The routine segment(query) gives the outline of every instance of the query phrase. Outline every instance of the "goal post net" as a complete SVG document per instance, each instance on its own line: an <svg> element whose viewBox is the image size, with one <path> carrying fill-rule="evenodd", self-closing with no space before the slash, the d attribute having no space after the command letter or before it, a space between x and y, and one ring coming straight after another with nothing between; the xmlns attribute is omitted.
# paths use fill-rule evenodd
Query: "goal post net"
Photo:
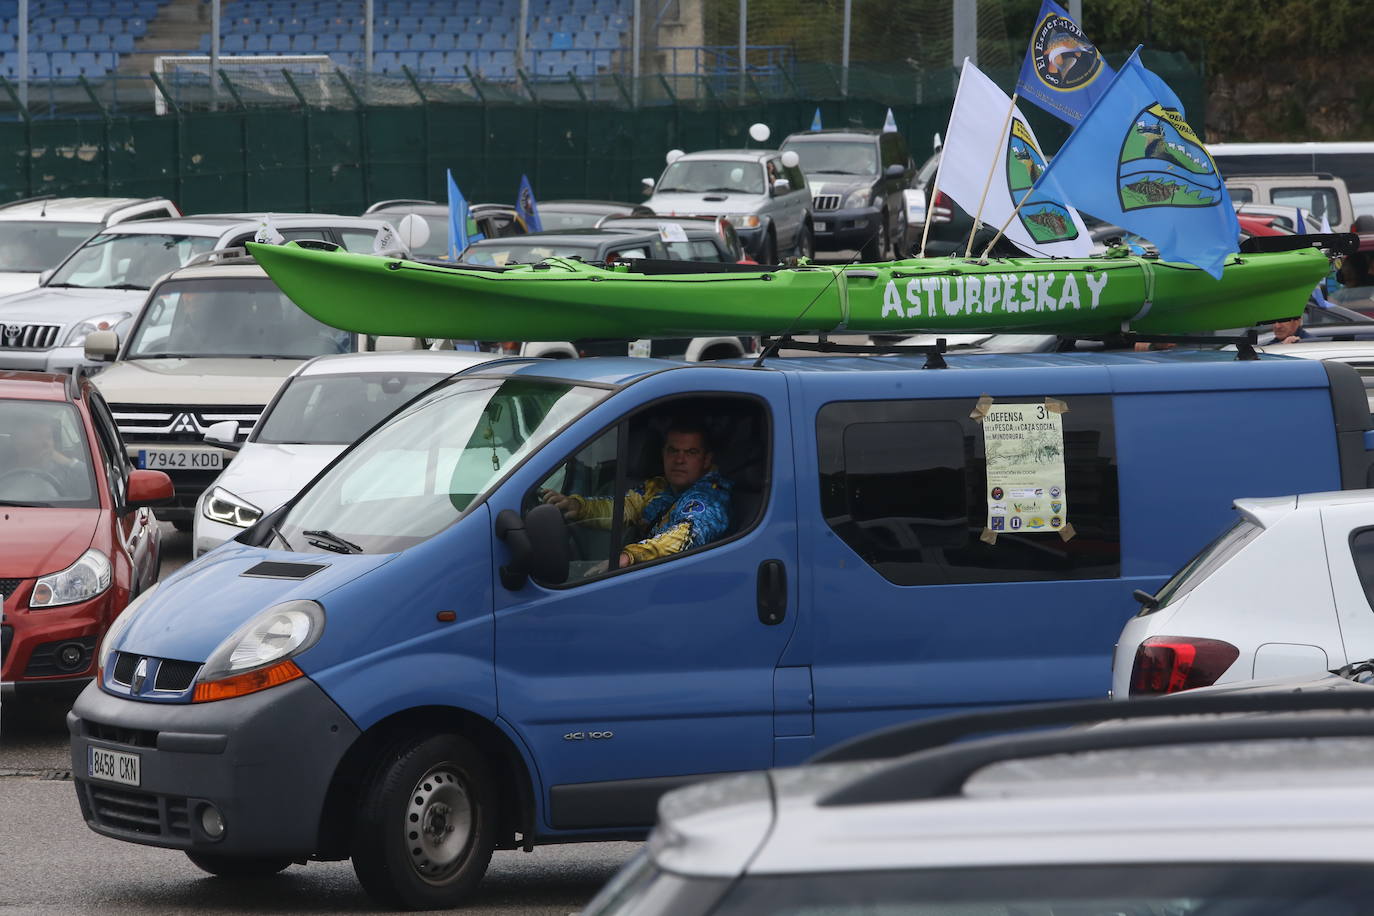
<svg viewBox="0 0 1374 916"><path fill-rule="evenodd" d="M353 102L333 60L325 54L285 55L234 55L219 55L215 63L218 73L211 73L211 57L207 55L166 55L155 58L153 70L168 95L154 83L155 114L164 115L169 111L168 98L179 108L235 107L239 100L247 106L298 105L297 89L313 107L351 106ZM232 91L221 76L221 72L232 85Z"/></svg>

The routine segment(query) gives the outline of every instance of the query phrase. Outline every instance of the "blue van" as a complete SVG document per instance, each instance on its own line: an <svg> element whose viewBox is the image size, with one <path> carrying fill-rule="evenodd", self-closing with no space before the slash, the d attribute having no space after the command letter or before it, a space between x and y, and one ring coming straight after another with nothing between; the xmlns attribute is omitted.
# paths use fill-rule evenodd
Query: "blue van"
<svg viewBox="0 0 1374 916"><path fill-rule="evenodd" d="M494 361L457 375L419 396L349 449L286 506L163 581L115 621L99 651L100 673L69 714L75 785L86 822L103 836L182 850L215 875L263 875L306 860L351 858L365 890L385 903L411 907L454 906L480 879L494 849L644 835L662 792L708 775L797 763L834 743L877 727L955 709L1105 694L1113 645L1139 588L1152 592L1228 520L1232 497L1368 486L1371 420L1361 381L1349 367L1279 357L1243 362L1224 352L948 356L948 368L925 368L924 357L768 359L762 366L619 359ZM621 567L622 547L641 538L626 491L663 472L664 435L685 416L705 426L730 513L708 542ZM981 423L1012 402L1054 407L1071 530L996 525ZM603 514L569 521L549 493L601 502Z"/></svg>

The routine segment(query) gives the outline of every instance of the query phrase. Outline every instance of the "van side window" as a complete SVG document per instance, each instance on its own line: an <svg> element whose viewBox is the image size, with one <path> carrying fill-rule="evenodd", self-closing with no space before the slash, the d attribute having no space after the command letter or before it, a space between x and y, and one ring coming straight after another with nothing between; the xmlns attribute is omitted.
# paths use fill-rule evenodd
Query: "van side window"
<svg viewBox="0 0 1374 916"><path fill-rule="evenodd" d="M1070 408L1063 416L1067 511L1075 535L1065 542L1056 532L1001 532L992 545L981 539L987 517L986 466L981 428L969 415L975 399L836 402L821 408L817 421L821 506L828 526L872 567L895 585L912 585L1031 580L1112 578L1120 575L1119 505L1111 398L1104 396L1064 397Z"/></svg>
<svg viewBox="0 0 1374 916"><path fill-rule="evenodd" d="M1367 528L1353 533L1350 538L1350 547L1354 564L1367 599L1374 610L1374 528Z"/></svg>
<svg viewBox="0 0 1374 916"><path fill-rule="evenodd" d="M655 404L626 419L577 450L553 470L522 502L525 512L541 501L557 506L565 516L572 560L568 584L712 547L754 526L767 504L767 472L771 450L771 425L762 404L753 398L737 397L685 397Z"/></svg>

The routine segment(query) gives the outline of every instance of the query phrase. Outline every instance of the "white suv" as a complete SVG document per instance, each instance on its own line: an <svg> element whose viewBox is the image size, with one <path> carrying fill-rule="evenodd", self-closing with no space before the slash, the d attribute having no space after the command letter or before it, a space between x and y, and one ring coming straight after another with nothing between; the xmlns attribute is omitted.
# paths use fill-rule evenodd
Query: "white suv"
<svg viewBox="0 0 1374 916"><path fill-rule="evenodd" d="M92 235L109 226L128 221L177 217L181 215L175 204L165 198L59 197L48 195L0 204L0 296L31 289L39 285L41 273L54 267Z"/></svg>
<svg viewBox="0 0 1374 916"><path fill-rule="evenodd" d="M838 749L809 766L738 775L678 790L661 799L658 826L643 851L582 911L584 916L881 916L901 914L977 916L1151 916L1367 914L1374 889L1374 848L1362 841L1374 832L1374 810L1368 756L1374 749L1374 691L1343 690L1308 694L1239 694L1023 707L906 725Z"/></svg>
<svg viewBox="0 0 1374 916"><path fill-rule="evenodd" d="M100 366L83 359L82 348L87 335L96 330L120 330L134 316L153 283L167 272L182 267L195 256L219 249L238 247L253 239L267 217L263 214L228 214L128 221L106 228L76 249L36 289L0 298L0 369L60 371L81 365L94 369ZM272 214L271 221L285 240L320 239L336 243L351 251L371 253L378 232L391 224L381 219L321 214Z"/></svg>

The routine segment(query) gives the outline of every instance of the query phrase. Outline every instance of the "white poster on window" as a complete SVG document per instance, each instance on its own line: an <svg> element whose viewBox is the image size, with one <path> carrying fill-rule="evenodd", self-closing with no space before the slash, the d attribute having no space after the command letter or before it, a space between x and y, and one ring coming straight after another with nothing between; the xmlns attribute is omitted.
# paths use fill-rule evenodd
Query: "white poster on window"
<svg viewBox="0 0 1374 916"><path fill-rule="evenodd" d="M1061 402L1048 399L1046 403L990 404L982 418L986 463L988 517L986 528L993 536L1006 533L1057 532L1064 535L1073 533L1068 518L1062 413L1065 408Z"/></svg>

